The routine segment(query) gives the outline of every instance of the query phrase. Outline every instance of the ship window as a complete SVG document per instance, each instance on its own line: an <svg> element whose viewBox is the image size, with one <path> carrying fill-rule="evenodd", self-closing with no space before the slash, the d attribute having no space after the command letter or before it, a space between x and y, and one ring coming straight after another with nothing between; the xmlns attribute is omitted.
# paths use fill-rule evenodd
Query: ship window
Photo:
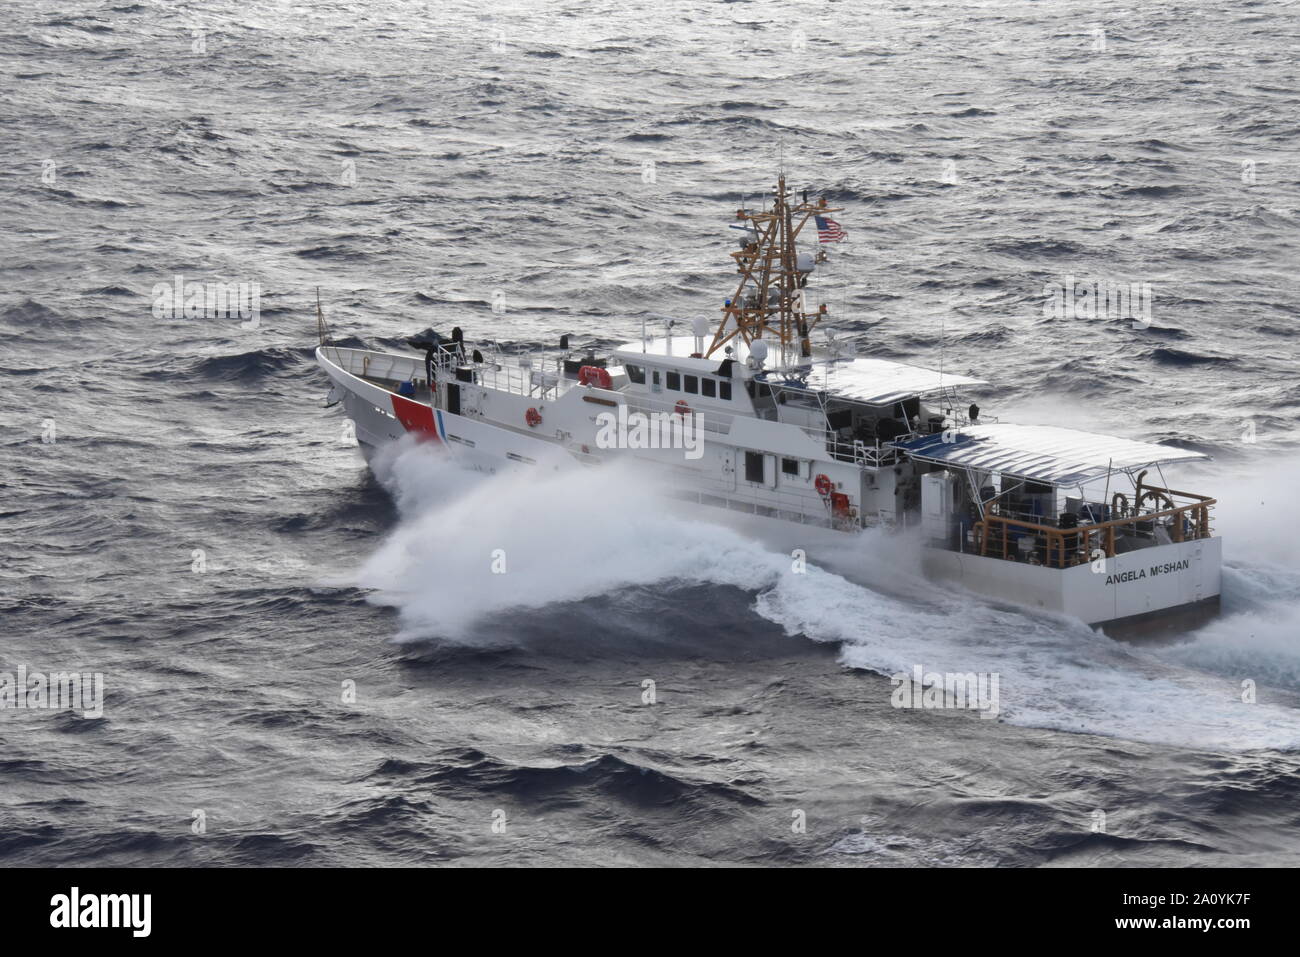
<svg viewBox="0 0 1300 957"><path fill-rule="evenodd" d="M686 375L684 378L684 391L691 394L698 394L698 377L691 375Z"/></svg>
<svg viewBox="0 0 1300 957"><path fill-rule="evenodd" d="M784 475L798 476L799 472L799 465L798 460L789 458L782 458L782 471Z"/></svg>
<svg viewBox="0 0 1300 957"><path fill-rule="evenodd" d="M716 380L704 377L701 381L701 389L703 396L712 398L716 396Z"/></svg>
<svg viewBox="0 0 1300 957"><path fill-rule="evenodd" d="M676 372L668 372L666 375L666 386L669 390L680 391L680 375Z"/></svg>
<svg viewBox="0 0 1300 957"><path fill-rule="evenodd" d="M763 457L761 453L747 451L745 454L745 475L746 481L756 483L762 483L764 478Z"/></svg>
<svg viewBox="0 0 1300 957"><path fill-rule="evenodd" d="M730 400L732 396L731 382L719 382L719 397L724 400Z"/></svg>
<svg viewBox="0 0 1300 957"><path fill-rule="evenodd" d="M900 418L910 423L912 419L919 415L920 403L919 397L912 397L894 404L894 408L893 417Z"/></svg>
<svg viewBox="0 0 1300 957"><path fill-rule="evenodd" d="M630 382L637 384L645 384L645 379L644 368L634 365L626 365L626 369Z"/></svg>
<svg viewBox="0 0 1300 957"><path fill-rule="evenodd" d="M653 387L656 391L660 388L661 382L661 376L660 371L656 369L657 370L652 370L652 383Z"/></svg>
<svg viewBox="0 0 1300 957"><path fill-rule="evenodd" d="M828 412L826 416L828 428L834 431L851 427L853 414L852 409L847 408Z"/></svg>

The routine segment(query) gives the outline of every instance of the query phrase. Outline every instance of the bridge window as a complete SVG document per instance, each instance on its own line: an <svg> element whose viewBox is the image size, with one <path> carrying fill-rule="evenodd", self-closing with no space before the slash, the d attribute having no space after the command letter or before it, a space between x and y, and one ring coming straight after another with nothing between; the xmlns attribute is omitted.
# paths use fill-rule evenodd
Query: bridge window
<svg viewBox="0 0 1300 957"><path fill-rule="evenodd" d="M730 381L719 382L719 398L730 401L732 397L732 387Z"/></svg>
<svg viewBox="0 0 1300 957"><path fill-rule="evenodd" d="M668 372L666 375L666 386L669 390L680 391L680 375L676 372Z"/></svg>
<svg viewBox="0 0 1300 957"><path fill-rule="evenodd" d="M645 384L645 376L643 367L628 364L625 368L630 382L637 384Z"/></svg>
<svg viewBox="0 0 1300 957"><path fill-rule="evenodd" d="M764 480L764 469L763 454L756 452L747 451L745 454L745 479L749 482L761 484Z"/></svg>
<svg viewBox="0 0 1300 957"><path fill-rule="evenodd" d="M706 397L716 397L716 380L708 378L702 378L701 383L702 394Z"/></svg>
<svg viewBox="0 0 1300 957"><path fill-rule="evenodd" d="M686 375L684 378L685 392L692 394L698 394L698 378L693 375Z"/></svg>
<svg viewBox="0 0 1300 957"><path fill-rule="evenodd" d="M784 475L798 476L799 472L799 465L798 460L789 458L782 458L782 471Z"/></svg>

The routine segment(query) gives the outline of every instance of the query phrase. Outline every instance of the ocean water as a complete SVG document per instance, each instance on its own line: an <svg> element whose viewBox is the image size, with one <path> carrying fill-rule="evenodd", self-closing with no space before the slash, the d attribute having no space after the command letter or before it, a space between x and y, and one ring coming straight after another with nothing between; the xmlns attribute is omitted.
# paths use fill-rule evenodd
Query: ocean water
<svg viewBox="0 0 1300 957"><path fill-rule="evenodd" d="M103 712L0 709L0 860L7 864L425 865L430 864L1202 865L1300 862L1300 557L1291 492L1297 445L1297 12L1287 3L507 2L34 2L10 9L0 32L3 221L0 225L0 672L102 674ZM790 557L700 519L662 514L634 473L535 480L461 473L425 447L394 447L367 469L312 360L317 292L334 333L387 348L428 327L527 351L559 339L608 347L668 318L711 316L732 288L728 224L785 169L792 185L828 195L849 235L817 280L838 334L872 354L991 379L976 395L985 413L1195 447L1214 457L1173 484L1214 494L1226 551L1223 615L1167 644L1121 642L1068 621L934 587L917 577L907 541L866 536L858 546L872 588L816 567L791 575ZM912 670L998 673L1000 714L893 708L889 675ZM156 307L174 281L257 285L258 316L184 317ZM1141 291L1142 315L1051 316L1044 303L1069 279Z"/></svg>

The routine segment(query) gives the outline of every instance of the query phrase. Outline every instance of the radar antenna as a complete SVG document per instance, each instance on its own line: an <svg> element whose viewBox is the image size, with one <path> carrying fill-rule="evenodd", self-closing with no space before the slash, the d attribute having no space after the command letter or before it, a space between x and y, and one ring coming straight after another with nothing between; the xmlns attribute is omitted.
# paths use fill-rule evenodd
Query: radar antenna
<svg viewBox="0 0 1300 957"><path fill-rule="evenodd" d="M825 303L810 308L806 294L807 281L816 264L827 260L824 252L798 254L797 240L810 219L842 209L828 206L824 197L810 203L806 189L795 201L781 173L775 190L772 210L755 211L744 208L737 211L737 219L743 221L750 241L731 253L741 277L735 292L722 308L723 316L704 355L711 356L737 335L747 344L768 336L776 340L782 366L811 365L811 331L829 311Z"/></svg>

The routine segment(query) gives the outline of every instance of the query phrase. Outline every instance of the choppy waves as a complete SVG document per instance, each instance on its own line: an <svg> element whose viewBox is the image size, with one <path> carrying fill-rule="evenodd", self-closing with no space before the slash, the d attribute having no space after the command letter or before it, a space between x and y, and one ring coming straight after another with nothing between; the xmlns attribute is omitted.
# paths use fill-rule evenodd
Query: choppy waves
<svg viewBox="0 0 1300 957"><path fill-rule="evenodd" d="M307 18L273 6L40 3L16 12L0 47L12 70L0 117L10 135L0 299L2 588L6 665L104 672L105 716L30 713L2 721L6 863L242 864L702 862L928 864L1293 862L1300 558L1284 534L1297 412L1291 239L1299 218L1287 156L1297 105L1286 54L1287 15L1157 4L1130 11L1097 50L1092 6L874 8L777 3L758 20L748 5L677 4L668 11L604 2L559 16L537 5L381 3L324 6ZM864 353L935 364L995 382L978 400L990 415L1073 425L1211 451L1217 464L1188 480L1215 492L1227 556L1223 617L1170 646L1127 646L1068 622L933 588L913 573L907 546L866 540L852 581L827 564L793 576L788 558L720 527L647 509L642 481L469 479L410 449L367 471L313 367L316 290L341 341L395 347L428 327L523 352L567 334L600 346L635 338L643 323L711 314L733 287L727 225L740 203L755 203L781 160L796 184L824 190L850 233L817 276L835 327ZM935 670L995 670L1003 676L1001 720L894 710L888 676L918 663ZM177 278L260 283L261 322L155 318L148 290ZM1151 323L1044 317L1043 287L1069 278L1153 287ZM502 549L511 573L491 575L492 550ZM1095 810L1108 809L1109 834L1092 833Z"/></svg>

